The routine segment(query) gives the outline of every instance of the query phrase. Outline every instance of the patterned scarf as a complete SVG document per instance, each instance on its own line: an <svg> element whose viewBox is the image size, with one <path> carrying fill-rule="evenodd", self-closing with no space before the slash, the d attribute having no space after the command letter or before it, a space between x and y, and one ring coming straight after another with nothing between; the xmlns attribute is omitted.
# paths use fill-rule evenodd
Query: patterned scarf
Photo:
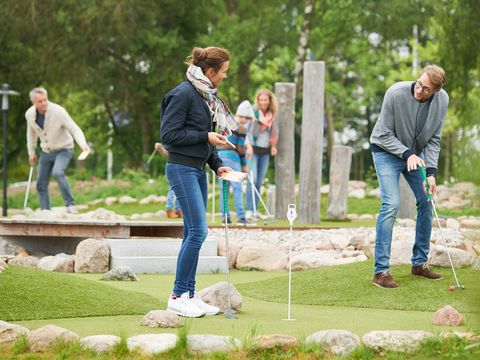
<svg viewBox="0 0 480 360"><path fill-rule="evenodd" d="M213 115L213 121L216 122L220 133L226 136L230 136L233 130L238 129L238 124L231 112L223 100L217 96L217 88L213 86L210 80L204 74L201 68L191 64L188 68L186 74L188 80L195 88L198 92L206 101Z"/></svg>

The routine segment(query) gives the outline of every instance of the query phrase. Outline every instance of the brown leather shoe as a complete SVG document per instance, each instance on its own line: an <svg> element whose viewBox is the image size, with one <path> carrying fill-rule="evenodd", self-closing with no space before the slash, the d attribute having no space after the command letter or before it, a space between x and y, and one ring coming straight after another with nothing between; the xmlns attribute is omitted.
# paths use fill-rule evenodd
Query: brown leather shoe
<svg viewBox="0 0 480 360"><path fill-rule="evenodd" d="M443 277L441 274L433 272L429 267L427 263L424 263L424 264L416 266L412 266L411 273L412 275L417 276L421 276L427 278L427 279L438 280L442 279Z"/></svg>
<svg viewBox="0 0 480 360"><path fill-rule="evenodd" d="M373 282L374 285L383 288L396 288L399 286L398 285L394 280L389 270L388 270L381 272L374 275Z"/></svg>
<svg viewBox="0 0 480 360"><path fill-rule="evenodd" d="M168 219L169 218L178 218L178 216L174 210L172 209L167 209L166 214Z"/></svg>
<svg viewBox="0 0 480 360"><path fill-rule="evenodd" d="M183 216L182 211L180 210L178 210L175 212L178 218L182 218Z"/></svg>

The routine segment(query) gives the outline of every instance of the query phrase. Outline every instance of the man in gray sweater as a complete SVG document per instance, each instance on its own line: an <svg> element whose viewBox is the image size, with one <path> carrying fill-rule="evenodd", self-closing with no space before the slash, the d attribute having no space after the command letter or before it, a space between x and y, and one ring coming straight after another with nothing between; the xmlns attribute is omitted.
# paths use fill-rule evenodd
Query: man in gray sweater
<svg viewBox="0 0 480 360"><path fill-rule="evenodd" d="M38 171L37 188L41 210L50 208L50 201L48 189L50 176L53 174L57 182L68 212L76 214L78 212L67 180L64 171L73 156L74 139L84 152L90 151L83 132L80 128L72 119L66 110L58 104L48 101L48 92L43 88L34 88L29 93L32 105L26 112L25 116L27 123L27 145L30 165L34 165L37 160L35 150L39 138L41 148Z"/></svg>
<svg viewBox="0 0 480 360"><path fill-rule="evenodd" d="M412 257L412 274L433 280L442 279L441 275L430 270L427 264L432 224L432 208L426 193L426 188L419 167L425 167L427 175L427 181L433 196L436 192L435 177L437 170L440 147L441 133L449 102L448 94L442 89L445 82L445 71L434 64L424 68L417 82L400 82L391 86L385 94L380 115L370 138L373 158L381 193L381 206L376 227L375 265L373 284L383 288L394 288L398 287L391 274L389 264L393 226L395 221L400 203L399 176L403 173L417 200L417 216L415 240Z"/></svg>

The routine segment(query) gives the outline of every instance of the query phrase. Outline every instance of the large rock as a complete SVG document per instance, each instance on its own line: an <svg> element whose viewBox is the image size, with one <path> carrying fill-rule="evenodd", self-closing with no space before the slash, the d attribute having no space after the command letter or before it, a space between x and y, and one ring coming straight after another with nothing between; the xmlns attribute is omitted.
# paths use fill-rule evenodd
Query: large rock
<svg viewBox="0 0 480 360"><path fill-rule="evenodd" d="M332 245L332 247L336 250L341 250L347 247L350 243L350 238L345 234L334 234L330 237L330 241Z"/></svg>
<svg viewBox="0 0 480 360"><path fill-rule="evenodd" d="M366 189L367 187L367 186L366 182L362 181L354 180L349 180L348 185L348 190L351 191L357 189Z"/></svg>
<svg viewBox="0 0 480 360"><path fill-rule="evenodd" d="M428 338L433 336L431 332L413 330L409 331L404 331L396 330L390 331L384 330L386 331L373 331L364 335L362 339L365 346L377 350L386 350L404 352L412 352L418 349L421 342Z"/></svg>
<svg viewBox="0 0 480 360"><path fill-rule="evenodd" d="M189 350L194 353L226 352L235 350L241 347L241 341L235 338L227 336L222 336L207 334L203 334L201 335L189 335L187 341Z"/></svg>
<svg viewBox="0 0 480 360"><path fill-rule="evenodd" d="M449 260L446 248L442 245L434 245L430 252L430 258L429 263L432 265L444 267L451 267ZM452 248L448 248L454 267L458 268L470 265L472 258L472 254L466 251L460 249Z"/></svg>
<svg viewBox="0 0 480 360"><path fill-rule="evenodd" d="M163 310L152 310L145 315L141 322L141 326L151 327L156 328L160 327L163 328L177 328L183 326L180 317L176 314L172 312Z"/></svg>
<svg viewBox="0 0 480 360"><path fill-rule="evenodd" d="M0 273L4 271L8 266L6 262L2 259L0 257Z"/></svg>
<svg viewBox="0 0 480 360"><path fill-rule="evenodd" d="M472 228L476 229L480 228L480 219L478 218L467 218L469 219L464 219L460 221L460 223L461 227L466 228Z"/></svg>
<svg viewBox="0 0 480 360"><path fill-rule="evenodd" d="M307 344L311 343L315 343L320 345L327 351L335 355L347 355L351 353L356 347L360 345L360 341L358 336L350 331L344 330L325 330L316 332L307 337L305 341Z"/></svg>
<svg viewBox="0 0 480 360"><path fill-rule="evenodd" d="M286 253L278 249L278 247L268 243L255 243L251 242L243 246L239 252L237 257L236 264L236 268L245 268L266 271L277 271L286 269L288 260Z"/></svg>
<svg viewBox="0 0 480 360"><path fill-rule="evenodd" d="M38 265L39 261L39 258L34 256L19 256L17 255L16 257L10 260L9 260L8 264L11 265L21 266L22 267L36 269Z"/></svg>
<svg viewBox="0 0 480 360"><path fill-rule="evenodd" d="M349 241L349 244L353 246L355 250L361 250L366 246L370 243L369 242L367 238L363 235L356 235L352 237L351 237Z"/></svg>
<svg viewBox="0 0 480 360"><path fill-rule="evenodd" d="M350 192L349 190L348 197L360 199L364 199L366 195L366 193L364 189L355 189L351 191Z"/></svg>
<svg viewBox="0 0 480 360"><path fill-rule="evenodd" d="M234 243L229 242L229 266L232 270L236 267L237 257L240 250L240 247ZM226 256L226 253L225 242L222 238L222 240L218 239L217 242L217 252L218 256Z"/></svg>
<svg viewBox="0 0 480 360"><path fill-rule="evenodd" d="M255 347L259 349L270 349L277 348L286 349L297 346L299 344L299 340L295 337L289 335L277 334L270 335L263 335L256 338L255 343L256 341Z"/></svg>
<svg viewBox="0 0 480 360"><path fill-rule="evenodd" d="M392 241L391 250L390 264L394 265L405 264L410 264L411 262L412 251L414 240L411 238L406 238L402 240L396 240Z"/></svg>
<svg viewBox="0 0 480 360"><path fill-rule="evenodd" d="M89 336L84 338L80 340L80 343L83 348L92 350L98 353L101 353L111 351L114 347L116 345L122 341L120 337L112 335L95 335L93 336Z"/></svg>
<svg viewBox="0 0 480 360"><path fill-rule="evenodd" d="M463 324L463 317L456 309L449 305L447 305L439 309L435 313L434 318L432 322L434 325L451 326L459 326Z"/></svg>
<svg viewBox="0 0 480 360"><path fill-rule="evenodd" d="M70 343L74 343L80 339L78 335L66 329L53 325L47 325L32 331L28 333L28 342L31 350L35 352L39 352L47 350L48 347L58 342Z"/></svg>
<svg viewBox="0 0 480 360"><path fill-rule="evenodd" d="M117 202L118 200L118 198L116 197L107 197L105 200L105 204L108 206L110 206Z"/></svg>
<svg viewBox="0 0 480 360"><path fill-rule="evenodd" d="M20 337L24 334L28 334L29 330L25 327L14 324L12 324L0 320L0 344L8 343L12 343L14 342Z"/></svg>
<svg viewBox="0 0 480 360"><path fill-rule="evenodd" d="M124 281L139 281L139 280L136 274L132 271L130 267L126 266L117 266L109 271L103 275L102 280L113 281L111 280Z"/></svg>
<svg viewBox="0 0 480 360"><path fill-rule="evenodd" d="M202 300L208 304L212 305L219 308L222 312L229 309L228 302L229 291L230 292L231 300L231 309L237 312L241 310L243 300L241 295L236 288L232 285L224 281L222 281L204 289L198 292L198 294Z"/></svg>
<svg viewBox="0 0 480 360"><path fill-rule="evenodd" d="M313 252L296 255L292 257L292 271L300 271L308 269L318 268L322 266L330 266L336 259L334 252L320 251L316 251L318 252Z"/></svg>
<svg viewBox="0 0 480 360"><path fill-rule="evenodd" d="M456 230L460 229L460 222L453 218L448 218L446 221L446 227L450 229L456 229Z"/></svg>
<svg viewBox="0 0 480 360"><path fill-rule="evenodd" d="M88 273L104 273L108 271L109 267L109 263L110 251L107 243L104 241L92 239L86 239L79 243L76 250L75 272Z"/></svg>
<svg viewBox="0 0 480 360"><path fill-rule="evenodd" d="M5 240L0 240L0 255L11 255L15 256L23 252L25 252L25 248L22 247L18 245L14 245Z"/></svg>
<svg viewBox="0 0 480 360"><path fill-rule="evenodd" d="M324 250L332 250L333 248L331 241L328 239L323 239L315 243L315 249L323 251Z"/></svg>
<svg viewBox="0 0 480 360"><path fill-rule="evenodd" d="M471 267L476 270L480 270L480 256L478 257L476 257L472 263Z"/></svg>
<svg viewBox="0 0 480 360"><path fill-rule="evenodd" d="M127 346L130 351L137 349L143 352L148 355L151 355L167 351L175 346L177 341L177 335L173 334L165 333L160 334L149 334L139 335L128 338L127 342Z"/></svg>
<svg viewBox="0 0 480 360"><path fill-rule="evenodd" d="M38 269L55 272L73 272L74 263L72 259L64 256L47 256L42 258L41 258L37 266Z"/></svg>
<svg viewBox="0 0 480 360"><path fill-rule="evenodd" d="M118 216L115 212L102 208L98 208L93 211L81 214L79 215L83 219L94 220L115 221L124 221L126 217L119 215Z"/></svg>
<svg viewBox="0 0 480 360"><path fill-rule="evenodd" d="M118 200L119 203L122 204L129 204L138 202L138 200L132 197L128 196L121 196Z"/></svg>

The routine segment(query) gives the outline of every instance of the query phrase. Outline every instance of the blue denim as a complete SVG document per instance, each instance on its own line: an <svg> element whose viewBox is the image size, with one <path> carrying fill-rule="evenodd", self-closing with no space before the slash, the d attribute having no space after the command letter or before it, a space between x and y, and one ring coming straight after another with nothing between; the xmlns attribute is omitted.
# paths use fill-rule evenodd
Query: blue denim
<svg viewBox="0 0 480 360"><path fill-rule="evenodd" d="M166 173L168 181L174 191L183 213L184 236L177 260L176 275L173 291L174 295L179 296L188 291L193 295L195 288L195 279L200 249L204 241L208 234L208 229L206 215L208 186L205 172L190 166L172 163L166 163Z"/></svg>
<svg viewBox="0 0 480 360"><path fill-rule="evenodd" d="M416 199L417 209L417 215L415 241L412 253L411 261L413 266L417 266L427 262L429 250L432 225L432 207L426 194L423 187L423 179L420 170L408 171L406 161L392 154L385 152L372 152L381 194L381 206L376 226L375 269L375 274L389 269L389 262L391 249L392 233L394 224L400 204L400 190L399 181L400 173L403 174L414 194ZM423 154L418 155L423 158Z"/></svg>
<svg viewBox="0 0 480 360"><path fill-rule="evenodd" d="M251 164L253 171L253 181L255 186L259 193L267 172L269 163L270 155L269 153L263 154L261 155L254 153L252 159ZM253 191L250 180L247 185L246 198L247 210L253 211L252 191ZM259 199L255 192L255 208L258 209L258 203Z"/></svg>
<svg viewBox="0 0 480 360"><path fill-rule="evenodd" d="M171 187L170 186L167 194L166 209L168 210L173 209L174 204L175 202L175 210L180 210L178 199L176 199L175 194L175 193Z"/></svg>
<svg viewBox="0 0 480 360"><path fill-rule="evenodd" d="M64 172L65 169L68 165L73 155L73 149L65 149L50 153L41 152L39 159L38 176L36 186L39 198L40 206L41 209L51 209L48 187L52 173L57 182L59 189L64 200L65 206L69 206L75 204L70 187Z"/></svg>
<svg viewBox="0 0 480 360"><path fill-rule="evenodd" d="M245 219L245 212L243 202L243 197L242 184L239 182L227 182L228 186L228 192L230 189L230 185L232 185L233 191L234 204L238 220L239 219ZM230 167L235 171L241 171L241 166L240 162L236 161L229 157L221 157L224 166ZM221 191L221 209L222 219L224 219L223 194L223 182L219 177L219 183ZM230 211L228 210L227 214L227 218L230 218Z"/></svg>

